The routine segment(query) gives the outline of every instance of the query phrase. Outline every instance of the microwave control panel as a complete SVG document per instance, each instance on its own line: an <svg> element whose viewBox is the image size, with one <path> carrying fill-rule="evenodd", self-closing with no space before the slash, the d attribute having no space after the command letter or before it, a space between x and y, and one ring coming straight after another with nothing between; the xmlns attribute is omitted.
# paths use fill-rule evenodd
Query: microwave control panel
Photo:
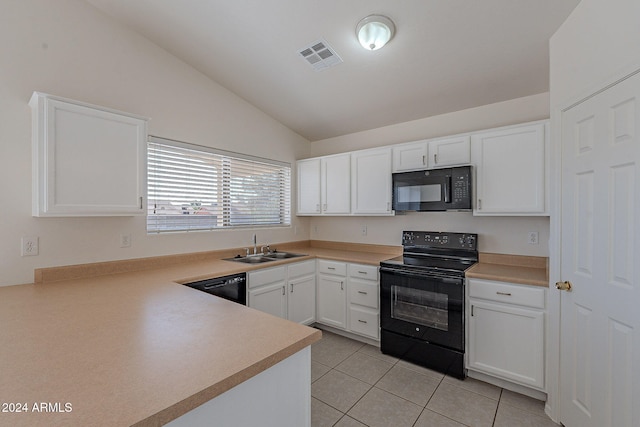
<svg viewBox="0 0 640 427"><path fill-rule="evenodd" d="M470 172L469 168L453 168L452 179L452 200L453 204L464 203L465 200L470 200Z"/></svg>

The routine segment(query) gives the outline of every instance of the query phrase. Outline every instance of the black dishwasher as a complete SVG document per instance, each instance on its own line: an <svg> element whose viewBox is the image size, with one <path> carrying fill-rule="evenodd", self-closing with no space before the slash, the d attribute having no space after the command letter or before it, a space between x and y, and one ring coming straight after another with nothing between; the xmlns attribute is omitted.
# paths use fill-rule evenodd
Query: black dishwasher
<svg viewBox="0 0 640 427"><path fill-rule="evenodd" d="M238 303L246 306L246 272L237 274L202 280L183 284L185 285L198 290Z"/></svg>

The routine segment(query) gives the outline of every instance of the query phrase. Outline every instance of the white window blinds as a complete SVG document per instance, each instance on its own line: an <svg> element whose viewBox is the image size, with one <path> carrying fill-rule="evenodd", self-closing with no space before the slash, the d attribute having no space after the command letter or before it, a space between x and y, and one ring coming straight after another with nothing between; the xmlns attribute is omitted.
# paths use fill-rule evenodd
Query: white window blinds
<svg viewBox="0 0 640 427"><path fill-rule="evenodd" d="M289 164L154 137L150 137L148 145L148 204L147 229L149 233L255 226L290 226L291 209L290 204L290 188L291 170Z"/></svg>

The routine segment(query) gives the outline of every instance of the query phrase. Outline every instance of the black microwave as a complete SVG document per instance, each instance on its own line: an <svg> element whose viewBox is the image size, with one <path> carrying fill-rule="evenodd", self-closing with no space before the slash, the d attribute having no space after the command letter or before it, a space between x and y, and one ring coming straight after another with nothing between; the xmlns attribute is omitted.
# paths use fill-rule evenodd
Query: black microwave
<svg viewBox="0 0 640 427"><path fill-rule="evenodd" d="M397 173L392 174L393 186L393 208L396 212L409 211L446 211L450 210L463 211L472 210L471 166L458 167Z"/></svg>

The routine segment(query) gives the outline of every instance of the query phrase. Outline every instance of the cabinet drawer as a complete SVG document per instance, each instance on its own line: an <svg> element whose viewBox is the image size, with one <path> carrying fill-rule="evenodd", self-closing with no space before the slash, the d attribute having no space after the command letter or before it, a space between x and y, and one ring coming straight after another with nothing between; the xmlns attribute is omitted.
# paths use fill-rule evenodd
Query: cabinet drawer
<svg viewBox="0 0 640 427"><path fill-rule="evenodd" d="M301 262L288 265L288 278L294 278L299 277L307 275L315 274L315 260L309 260L307 261Z"/></svg>
<svg viewBox="0 0 640 427"><path fill-rule="evenodd" d="M284 281L285 277L285 267L281 266L283 267L278 267L248 272L248 284L249 288L254 288L265 284L272 283L278 281Z"/></svg>
<svg viewBox="0 0 640 427"><path fill-rule="evenodd" d="M348 269L350 278L357 278L367 280L378 281L378 267L376 266L357 264L349 264Z"/></svg>
<svg viewBox="0 0 640 427"><path fill-rule="evenodd" d="M357 280L353 280L349 282L350 303L361 305L377 309L378 307L378 287L376 283L370 283Z"/></svg>
<svg viewBox="0 0 640 427"><path fill-rule="evenodd" d="M376 339L379 339L379 335L378 312L364 308L356 307L351 306L350 309L350 330L357 333Z"/></svg>
<svg viewBox="0 0 640 427"><path fill-rule="evenodd" d="M326 260L318 260L318 272L321 273L331 274L345 276L347 272L347 268L346 263Z"/></svg>
<svg viewBox="0 0 640 427"><path fill-rule="evenodd" d="M545 308L545 288L523 285L518 285L502 282L473 279L468 279L469 297L501 302L543 309Z"/></svg>

